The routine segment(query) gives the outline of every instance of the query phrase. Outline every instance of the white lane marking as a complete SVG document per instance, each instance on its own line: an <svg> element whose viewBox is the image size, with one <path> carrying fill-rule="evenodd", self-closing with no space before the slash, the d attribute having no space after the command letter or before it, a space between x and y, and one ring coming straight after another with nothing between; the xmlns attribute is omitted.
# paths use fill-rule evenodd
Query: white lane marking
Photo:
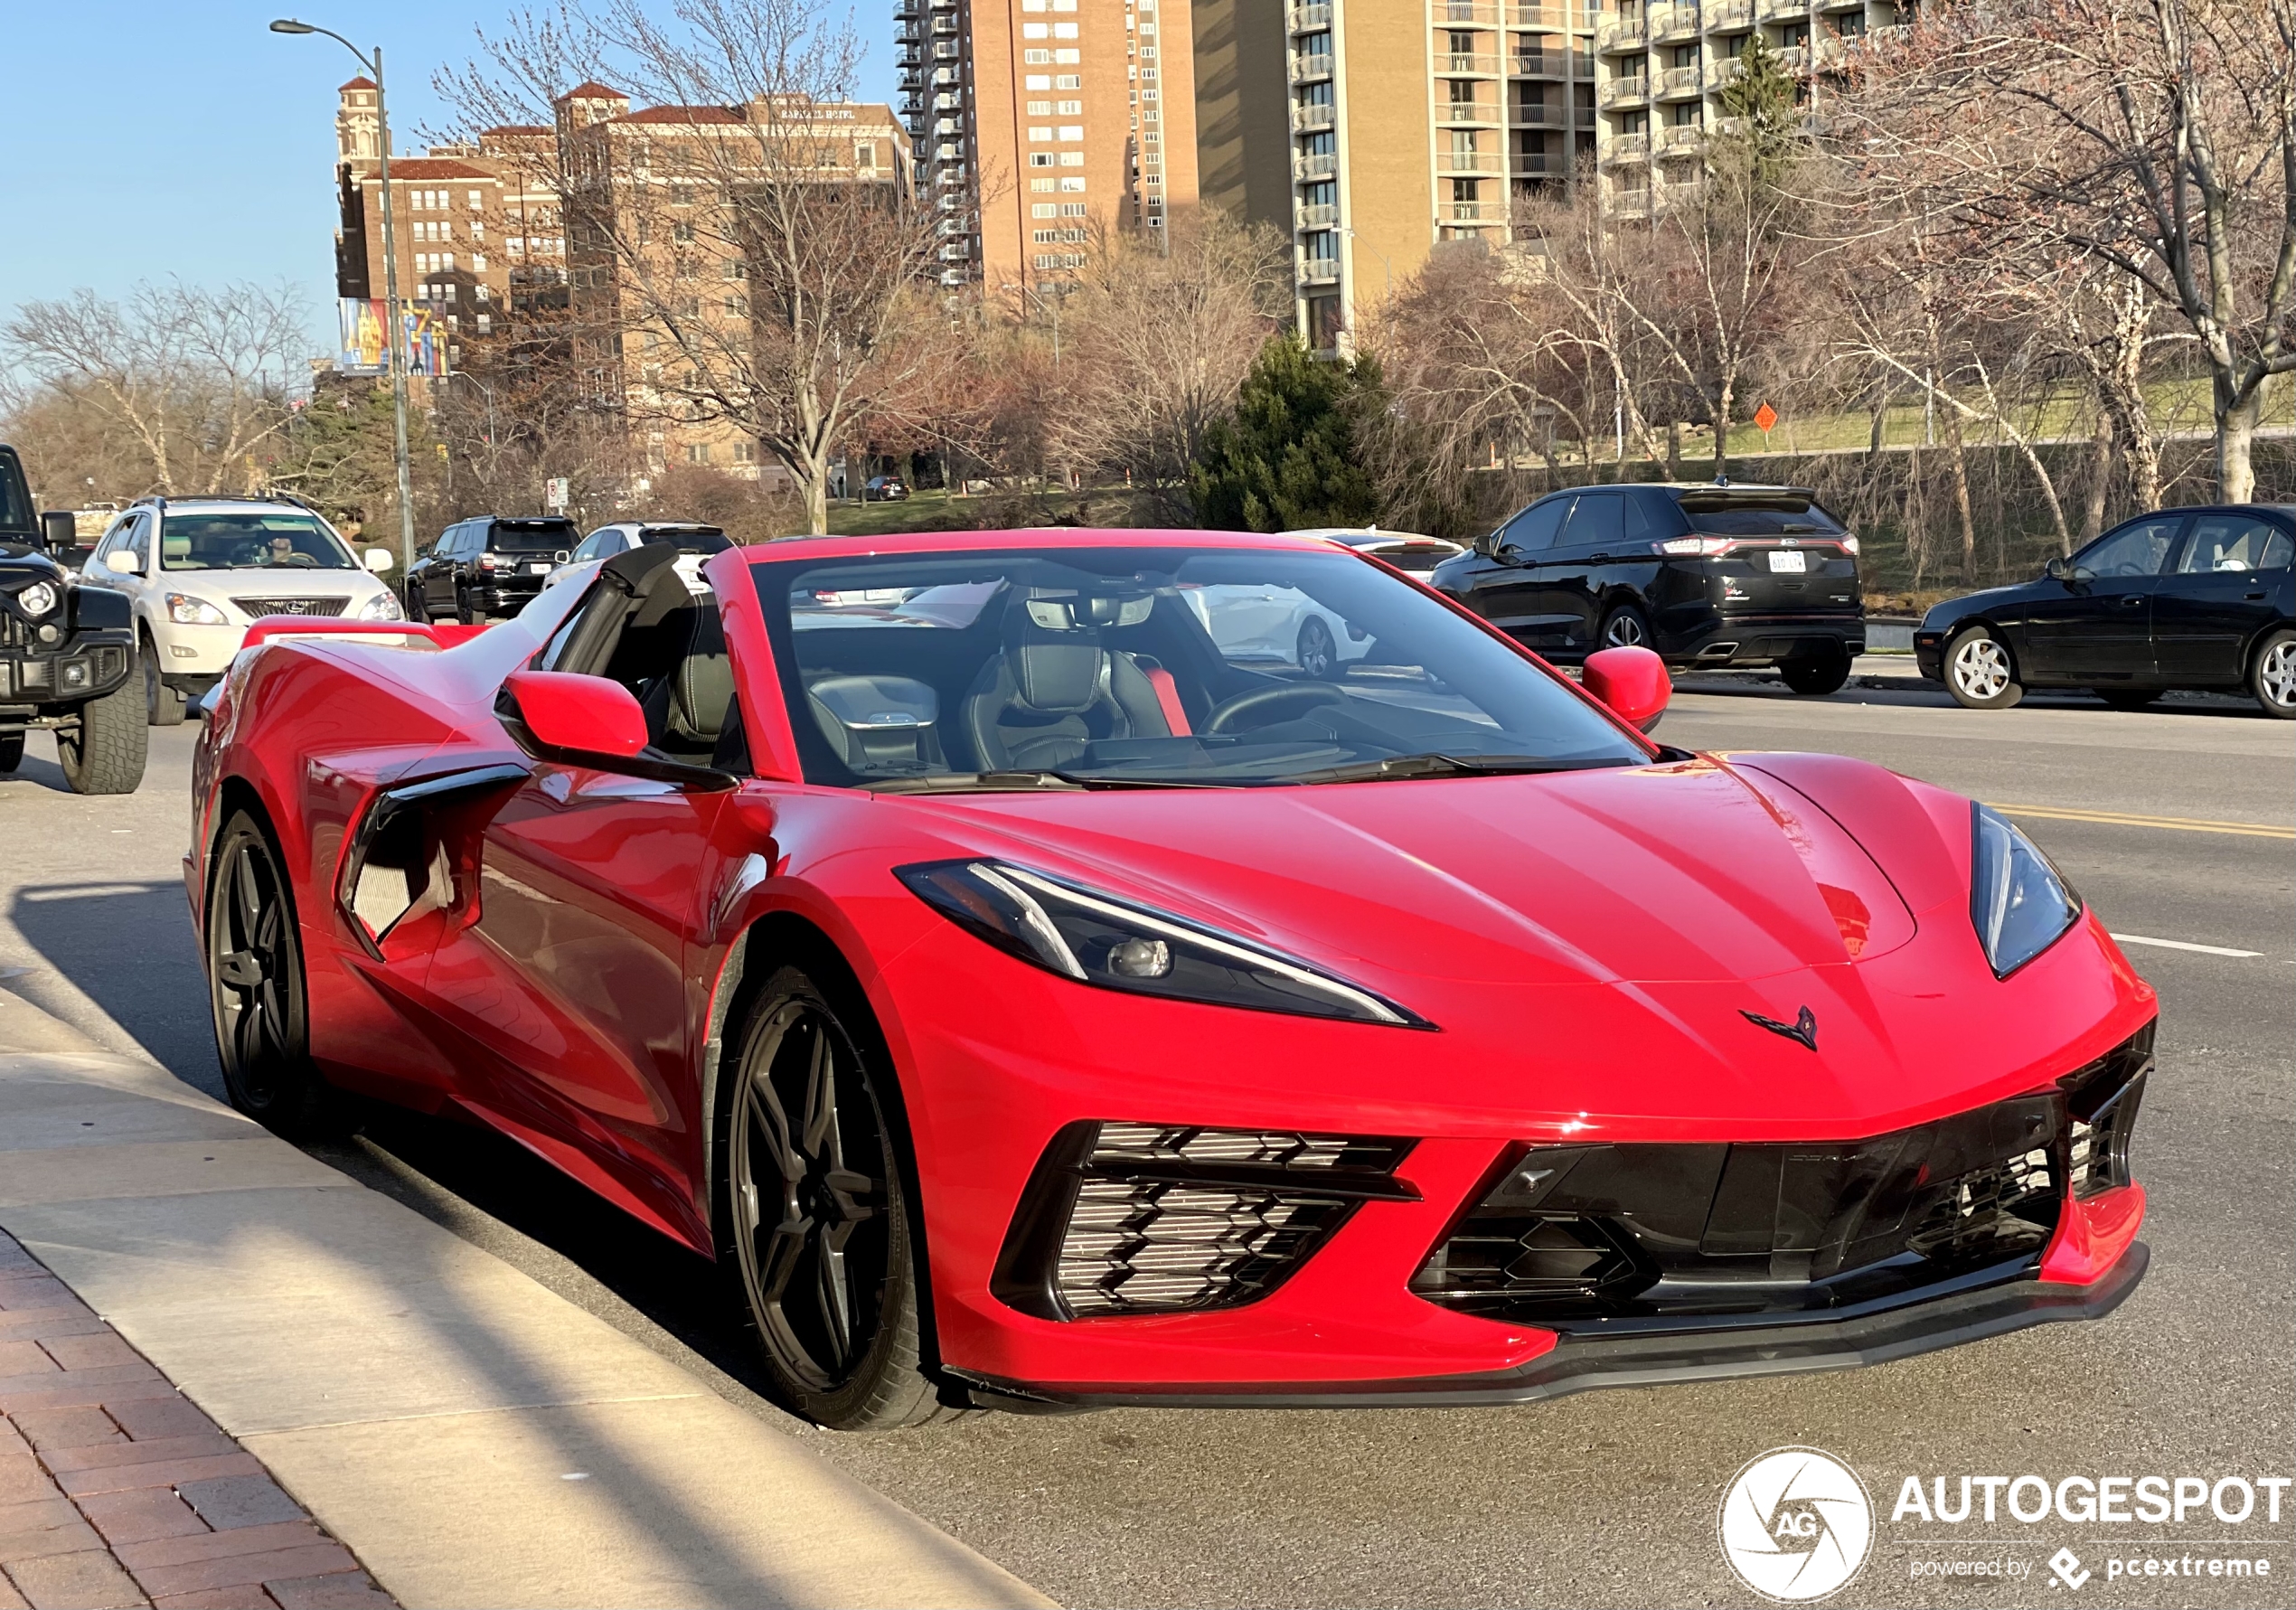
<svg viewBox="0 0 2296 1610"><path fill-rule="evenodd" d="M2110 935L2118 944L2131 944L2235 958L2253 958L2265 954L2255 951L2119 933Z"/></svg>

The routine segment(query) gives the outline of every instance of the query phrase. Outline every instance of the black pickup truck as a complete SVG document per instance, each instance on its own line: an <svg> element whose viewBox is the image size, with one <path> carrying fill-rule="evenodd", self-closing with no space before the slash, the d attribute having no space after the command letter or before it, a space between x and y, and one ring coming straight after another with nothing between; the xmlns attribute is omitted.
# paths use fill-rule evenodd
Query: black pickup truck
<svg viewBox="0 0 2296 1610"><path fill-rule="evenodd" d="M21 760L29 727L53 729L66 783L80 795L133 793L142 779L146 759L146 716L137 669L129 601L124 595L80 587L52 552L33 503L21 461L14 447L0 444L0 774L14 772Z"/></svg>

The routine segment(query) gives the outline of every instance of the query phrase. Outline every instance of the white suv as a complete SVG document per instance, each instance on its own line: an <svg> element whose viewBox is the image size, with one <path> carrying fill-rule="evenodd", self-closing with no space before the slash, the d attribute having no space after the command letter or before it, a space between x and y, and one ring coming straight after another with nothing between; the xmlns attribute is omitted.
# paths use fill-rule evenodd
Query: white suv
<svg viewBox="0 0 2296 1610"><path fill-rule="evenodd" d="M692 592L701 594L708 590L700 571L709 557L733 545L720 527L691 522L632 522L610 523L591 532L573 552L547 577L544 586L551 586L580 571L585 566L652 543L673 546L680 554L673 565Z"/></svg>
<svg viewBox="0 0 2296 1610"><path fill-rule="evenodd" d="M269 614L398 621L403 614L392 589L371 572L389 569L394 556L375 547L358 557L322 515L299 504L279 498L151 498L139 501L115 519L82 566L80 584L124 592L131 600L151 724L174 725L183 720L186 700L199 696L221 677L253 620Z"/></svg>

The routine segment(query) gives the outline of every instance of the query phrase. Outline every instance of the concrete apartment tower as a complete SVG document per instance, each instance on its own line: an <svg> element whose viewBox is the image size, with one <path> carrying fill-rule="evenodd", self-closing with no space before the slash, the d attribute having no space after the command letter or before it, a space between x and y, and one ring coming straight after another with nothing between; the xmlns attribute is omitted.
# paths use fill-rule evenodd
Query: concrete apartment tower
<svg viewBox="0 0 2296 1610"><path fill-rule="evenodd" d="M1198 196L1191 0L895 0L901 109L912 137L917 195L939 214L941 279L951 287L978 281L993 297L1012 297L1072 275L1084 262L1095 228L1136 230L1157 239Z"/></svg>

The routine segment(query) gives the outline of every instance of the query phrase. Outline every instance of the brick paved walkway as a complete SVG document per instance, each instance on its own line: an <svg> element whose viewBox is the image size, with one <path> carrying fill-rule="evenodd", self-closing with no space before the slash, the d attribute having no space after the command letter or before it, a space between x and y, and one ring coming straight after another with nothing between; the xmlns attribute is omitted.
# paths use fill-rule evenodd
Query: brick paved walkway
<svg viewBox="0 0 2296 1610"><path fill-rule="evenodd" d="M96 1610L144 1605L202 1610L382 1610L393 1605L347 1550L326 1533L238 1445L15 1242L0 1232L0 1610Z"/></svg>

